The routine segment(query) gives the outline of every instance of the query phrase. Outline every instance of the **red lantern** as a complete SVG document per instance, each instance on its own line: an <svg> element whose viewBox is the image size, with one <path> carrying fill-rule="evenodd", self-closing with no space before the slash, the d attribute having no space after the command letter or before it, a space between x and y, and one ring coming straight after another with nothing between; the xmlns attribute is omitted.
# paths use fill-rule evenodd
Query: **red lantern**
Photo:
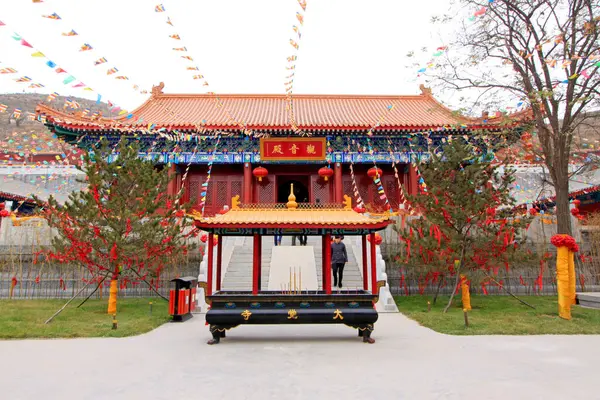
<svg viewBox="0 0 600 400"><path fill-rule="evenodd" d="M572 209L571 210L571 214L576 217L580 214L580 210L578 208L574 208Z"/></svg>
<svg viewBox="0 0 600 400"><path fill-rule="evenodd" d="M354 209L355 212L360 213L361 213L361 214L366 212L366 209L363 207L356 206Z"/></svg>
<svg viewBox="0 0 600 400"><path fill-rule="evenodd" d="M208 235L205 233L203 234L202 234L200 238L201 242L206 243L208 239Z"/></svg>
<svg viewBox="0 0 600 400"><path fill-rule="evenodd" d="M581 203L581 201L577 199L576 199L572 201L572 204L576 207L574 208L579 208L579 207Z"/></svg>
<svg viewBox="0 0 600 400"><path fill-rule="evenodd" d="M382 171L380 168L372 167L367 172L367 174L370 178L375 179L382 176Z"/></svg>
<svg viewBox="0 0 600 400"><path fill-rule="evenodd" d="M266 177L268 174L268 170L265 168L261 166L259 166L253 170L253 174L257 179L258 177L258 181L261 182L263 177Z"/></svg>
<svg viewBox="0 0 600 400"><path fill-rule="evenodd" d="M537 215L538 211L536 208L532 208L529 210L529 214L533 216Z"/></svg>
<svg viewBox="0 0 600 400"><path fill-rule="evenodd" d="M4 210L0 210L0 217L6 217L10 216L10 211L3 209Z"/></svg>
<svg viewBox="0 0 600 400"><path fill-rule="evenodd" d="M323 178L326 183L330 177L333 176L334 172L330 167L323 167L318 170L318 175Z"/></svg>
<svg viewBox="0 0 600 400"><path fill-rule="evenodd" d="M375 244L376 246L381 244L383 240L380 234L376 233L375 234ZM370 243L371 240L369 239L371 238L370 235L367 238L367 239Z"/></svg>

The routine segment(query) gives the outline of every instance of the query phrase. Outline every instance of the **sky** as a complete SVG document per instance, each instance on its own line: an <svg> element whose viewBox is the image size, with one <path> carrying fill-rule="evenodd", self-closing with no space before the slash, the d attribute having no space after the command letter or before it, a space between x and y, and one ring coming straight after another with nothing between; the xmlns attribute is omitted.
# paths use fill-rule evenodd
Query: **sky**
<svg viewBox="0 0 600 400"><path fill-rule="evenodd" d="M0 93L22 92L30 83L15 83L16 77L27 76L44 86L35 92L85 97L96 100L98 94L125 109L133 110L149 96L133 89L134 83L149 91L153 85L164 82L164 93L204 93L210 90L219 93L285 93L287 57L296 52L288 40L298 38L291 27L298 24L295 13L302 10L296 0L174 0L48 0L38 3L28 0L0 0L0 19L6 26L0 26L0 68L15 68L19 73L0 75ZM417 60L425 65L437 48L445 44L439 32L430 22L431 17L447 11L447 2L439 0L410 2L405 0L307 0L294 80L294 94L417 94L421 82L413 65L416 59L405 56L411 51L417 51ZM181 58L183 54L191 55L200 71L186 71L185 67L193 64ZM45 64L49 60L69 73L59 75ZM15 32L35 48L25 47L13 38ZM208 87L190 77L201 73L209 83ZM442 101L452 100L450 93L434 93ZM56 12L62 19L56 20L41 17ZM109 61L97 67L93 61L105 57ZM77 79L66 85L62 81L70 74ZM69 37L61 35L73 29L80 35ZM94 92L72 87L80 82ZM161 3L167 12L158 13L153 9ZM86 43L94 48L89 51L78 51ZM185 45L187 53L171 50ZM42 52L46 58L30 56L37 51ZM170 39L170 34L179 34L181 41ZM107 70L114 67L118 73L108 76ZM127 76L130 80L114 80L118 75ZM173 26L166 24L167 16L172 20Z"/></svg>

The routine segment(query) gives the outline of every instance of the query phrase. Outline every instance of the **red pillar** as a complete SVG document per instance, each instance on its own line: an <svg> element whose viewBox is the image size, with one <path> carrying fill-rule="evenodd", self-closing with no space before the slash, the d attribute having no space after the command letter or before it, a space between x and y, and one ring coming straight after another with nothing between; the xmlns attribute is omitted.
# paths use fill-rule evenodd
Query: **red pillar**
<svg viewBox="0 0 600 400"><path fill-rule="evenodd" d="M367 248L367 244L366 235L362 235L361 240L362 238L362 261L363 283L363 288L365 291L368 290L368 265Z"/></svg>
<svg viewBox="0 0 600 400"><path fill-rule="evenodd" d="M418 194L417 185L418 185L416 168L411 163L409 166L409 173L408 182L409 194L414 195Z"/></svg>
<svg viewBox="0 0 600 400"><path fill-rule="evenodd" d="M253 295L257 295L260 289L260 280L261 258L261 242L260 244L261 236L258 234L253 234L253 269L252 292Z"/></svg>
<svg viewBox="0 0 600 400"><path fill-rule="evenodd" d="M260 291L262 287L262 236L259 236L258 245L259 250L259 254L258 261L259 259L258 278L258 290Z"/></svg>
<svg viewBox="0 0 600 400"><path fill-rule="evenodd" d="M327 233L325 236L325 268L323 282L324 280L324 289L326 294L331 294L332 290L331 283L332 276L331 263L331 233Z"/></svg>
<svg viewBox="0 0 600 400"><path fill-rule="evenodd" d="M221 290L221 285L222 253L222 237L220 236L219 235L217 245L216 276L216 281L215 288L216 292Z"/></svg>
<svg viewBox="0 0 600 400"><path fill-rule="evenodd" d="M343 200L343 191L342 172L342 168L341 163L335 163L334 166L334 203L341 203Z"/></svg>
<svg viewBox="0 0 600 400"><path fill-rule="evenodd" d="M324 234L322 237L322 287L323 291L325 290L326 264L326 239Z"/></svg>
<svg viewBox="0 0 600 400"><path fill-rule="evenodd" d="M175 195L177 191L176 187L177 185L176 168L175 164L170 164L169 169L169 174L170 180L168 183L167 190L167 194L170 195Z"/></svg>
<svg viewBox="0 0 600 400"><path fill-rule="evenodd" d="M208 253L207 272L207 295L212 295L213 279L213 259L214 255L213 248L213 240L214 236L213 233L209 233L208 237L207 248Z"/></svg>
<svg viewBox="0 0 600 400"><path fill-rule="evenodd" d="M376 252L375 237L375 233L371 233L370 236L370 244L371 266L371 290L372 294L375 294L377 283L376 260Z"/></svg>
<svg viewBox="0 0 600 400"><path fill-rule="evenodd" d="M243 189L243 195L242 202L246 204L252 203L252 178L251 163L244 163Z"/></svg>

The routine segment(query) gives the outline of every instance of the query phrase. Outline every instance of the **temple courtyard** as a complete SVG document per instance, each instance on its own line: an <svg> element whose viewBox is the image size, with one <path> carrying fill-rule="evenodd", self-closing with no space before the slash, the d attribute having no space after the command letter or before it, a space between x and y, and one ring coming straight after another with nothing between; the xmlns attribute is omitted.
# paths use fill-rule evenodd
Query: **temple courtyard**
<svg viewBox="0 0 600 400"><path fill-rule="evenodd" d="M450 336L436 333L397 313L380 314L373 336L378 341L373 345L361 343L355 332L342 325L244 326L233 329L219 345L209 346L205 343L211 337L204 323L204 315L198 315L185 323L168 323L149 333L134 337L111 339L26 340L0 342L2 398L13 399L190 399L194 398L267 399L526 399L595 398L598 389L595 377L600 353L600 335L576 336Z"/></svg>

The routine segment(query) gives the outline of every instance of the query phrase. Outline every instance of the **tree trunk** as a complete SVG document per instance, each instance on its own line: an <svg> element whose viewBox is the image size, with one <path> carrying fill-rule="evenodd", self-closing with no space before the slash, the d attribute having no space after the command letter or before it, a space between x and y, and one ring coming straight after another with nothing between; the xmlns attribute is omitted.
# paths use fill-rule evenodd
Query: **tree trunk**
<svg viewBox="0 0 600 400"><path fill-rule="evenodd" d="M433 305L436 305L437 299L444 279L444 275L440 275L439 277L439 281L437 286L436 291L433 298Z"/></svg>
<svg viewBox="0 0 600 400"><path fill-rule="evenodd" d="M567 234L572 236L570 207L568 178L566 178L564 184L561 182L555 184L556 198L557 231L558 234Z"/></svg>
<svg viewBox="0 0 600 400"><path fill-rule="evenodd" d="M120 267L116 266L111 279L110 286L108 305L108 315L115 315L117 312L117 300L118 286L119 268Z"/></svg>

